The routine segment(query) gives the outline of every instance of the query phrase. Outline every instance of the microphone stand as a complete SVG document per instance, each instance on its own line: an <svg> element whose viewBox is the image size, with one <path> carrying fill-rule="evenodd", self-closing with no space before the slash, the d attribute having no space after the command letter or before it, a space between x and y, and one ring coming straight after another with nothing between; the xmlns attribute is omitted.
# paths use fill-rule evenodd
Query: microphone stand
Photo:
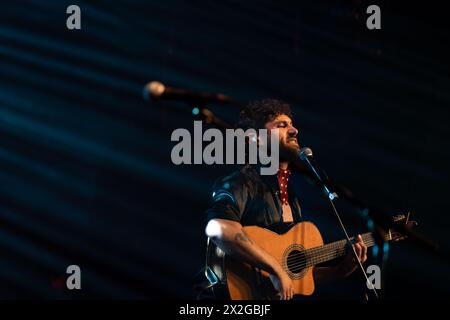
<svg viewBox="0 0 450 320"><path fill-rule="evenodd" d="M334 204L334 200L338 198L338 197L335 193L333 198L332 199L329 195L328 199L335 215L338 220L339 224L339 225L345 236L348 245L351 249L354 258L358 265L358 269L360 270L362 276L363 276L368 290L369 288L369 292L372 292L375 299L379 299L379 296L375 288L368 278L361 261L360 260L352 243L345 227L337 210L335 205ZM366 295L366 299L368 300L368 298Z"/></svg>
<svg viewBox="0 0 450 320"><path fill-rule="evenodd" d="M373 229L375 243L378 249L376 259L377 257L377 264L380 268L380 287L379 292L382 299L384 298L386 289L385 287L385 283L387 268L387 263L389 246L389 242L385 240L383 232L379 226L375 226L374 231ZM373 220L368 217L368 221L373 227Z"/></svg>
<svg viewBox="0 0 450 320"><path fill-rule="evenodd" d="M200 119L209 124L215 125L217 127L221 128L222 130L235 128L231 125L219 118L214 115L213 112L203 106L199 108L199 113Z"/></svg>
<svg viewBox="0 0 450 320"><path fill-rule="evenodd" d="M363 276L367 285L367 288L372 292L375 299L379 298L378 294L372 283L369 280L363 266L353 245L346 229L343 223L340 215L334 203L335 200L338 199L338 195L332 190L328 186L329 184L322 180L327 178L326 174L321 175L319 172L317 172L309 157L307 156L301 158L307 163L312 170L320 183L325 194L331 206L339 225L345 236L348 245L351 249L352 254L354 258L358 265L358 268Z"/></svg>

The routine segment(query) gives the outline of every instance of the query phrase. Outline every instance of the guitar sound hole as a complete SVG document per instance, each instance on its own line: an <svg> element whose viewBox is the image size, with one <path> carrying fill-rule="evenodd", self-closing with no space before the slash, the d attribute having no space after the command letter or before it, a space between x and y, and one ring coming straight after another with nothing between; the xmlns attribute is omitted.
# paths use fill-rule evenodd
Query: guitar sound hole
<svg viewBox="0 0 450 320"><path fill-rule="evenodd" d="M306 257L303 251L296 250L293 250L288 254L287 259L287 266L290 272L294 273L295 274L299 273L304 269L306 262Z"/></svg>

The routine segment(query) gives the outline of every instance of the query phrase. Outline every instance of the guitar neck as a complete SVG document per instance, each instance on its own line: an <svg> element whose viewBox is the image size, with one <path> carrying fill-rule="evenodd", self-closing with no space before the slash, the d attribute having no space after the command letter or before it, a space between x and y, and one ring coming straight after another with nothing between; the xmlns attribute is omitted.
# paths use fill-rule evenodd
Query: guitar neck
<svg viewBox="0 0 450 320"><path fill-rule="evenodd" d="M334 242L319 247L307 249L305 252L309 259L309 266L313 266L317 264L329 261L345 255L347 251L346 248L347 241L346 239ZM370 232L361 235L365 244L368 248L375 245L375 239ZM393 239L389 233L385 235L384 240L389 241ZM353 244L355 241L355 237L349 238Z"/></svg>

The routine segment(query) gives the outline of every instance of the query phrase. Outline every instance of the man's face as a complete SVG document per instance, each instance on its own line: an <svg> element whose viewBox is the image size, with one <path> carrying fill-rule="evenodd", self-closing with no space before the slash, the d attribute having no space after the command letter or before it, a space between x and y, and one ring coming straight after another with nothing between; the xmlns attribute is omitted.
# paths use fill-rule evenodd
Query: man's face
<svg viewBox="0 0 450 320"><path fill-rule="evenodd" d="M276 116L273 120L266 123L265 128L269 130L274 129L279 129L279 143L280 156L281 160L289 160L289 154L296 153L300 148L297 140L298 130L293 126L292 121L289 116L283 114Z"/></svg>

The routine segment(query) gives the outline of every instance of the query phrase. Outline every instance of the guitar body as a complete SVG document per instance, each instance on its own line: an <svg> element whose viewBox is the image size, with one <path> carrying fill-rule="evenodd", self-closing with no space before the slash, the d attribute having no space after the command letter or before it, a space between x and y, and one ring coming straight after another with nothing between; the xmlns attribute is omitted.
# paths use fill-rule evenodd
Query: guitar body
<svg viewBox="0 0 450 320"><path fill-rule="evenodd" d="M302 268L297 261L307 261L306 257L302 258L302 252L306 249L322 246L323 242L320 232L314 224L309 222L302 222L297 224L287 232L281 235L264 228L253 226L244 227L243 229L248 237L280 262L293 281L294 289L295 294L306 295L311 295L314 290L314 282L313 278L312 267ZM275 299L277 294L272 285L267 272L255 268L245 263L240 262L228 256L225 256L222 273L222 284L226 286L227 298L234 300Z"/></svg>
<svg viewBox="0 0 450 320"><path fill-rule="evenodd" d="M314 292L313 266L325 262L333 260L346 254L347 239L342 240L324 245L322 237L316 226L310 222L302 222L297 224L284 234L279 234L264 228L253 226L243 227L245 234L254 242L280 262L282 266L292 280L294 288L294 294L307 296ZM267 272L256 268L225 255L221 249L208 244L206 269L205 274L215 297L221 299L243 300L264 299L277 299L277 293L273 287ZM389 229L383 236L385 241L397 241L405 239L405 235ZM375 240L370 232L362 235L362 239L368 248L375 244ZM406 220L406 226L416 225L416 221L409 221L409 213L408 216L401 215L393 218L394 223ZM355 236L349 239L354 244Z"/></svg>

